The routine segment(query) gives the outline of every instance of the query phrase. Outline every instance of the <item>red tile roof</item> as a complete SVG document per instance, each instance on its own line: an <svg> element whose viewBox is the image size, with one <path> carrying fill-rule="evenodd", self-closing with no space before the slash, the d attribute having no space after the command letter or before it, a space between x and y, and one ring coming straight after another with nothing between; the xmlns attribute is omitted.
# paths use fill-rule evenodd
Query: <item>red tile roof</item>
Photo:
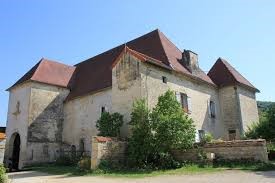
<svg viewBox="0 0 275 183"><path fill-rule="evenodd" d="M69 87L70 81L74 72L75 68L74 66L70 66L60 63L42 58L36 65L32 68L21 78L13 85L8 89L8 90L17 85L25 82L30 80L48 84L50 84L63 87Z"/></svg>
<svg viewBox="0 0 275 183"><path fill-rule="evenodd" d="M158 30L155 30L151 32L133 40L105 52L80 63L76 65L76 70L74 75L73 86L71 91L67 99L68 100L94 92L107 88L112 86L112 67L117 58L126 46L134 52L141 54L149 60L158 60L162 66L181 73L185 75L208 83L212 85L215 85L207 75L203 71L199 70L197 75L195 75L189 72L183 65L178 62L182 57L182 53L172 42L168 40L165 35Z"/></svg>
<svg viewBox="0 0 275 183"><path fill-rule="evenodd" d="M217 86L221 87L230 85L241 84L250 88L258 92L260 91L256 88L246 79L233 67L225 60L221 58L219 58L208 73L208 75Z"/></svg>
<svg viewBox="0 0 275 183"><path fill-rule="evenodd" d="M189 77L209 84L213 86L226 84L235 81L253 87L248 81L244 78L232 67L228 63L226 67L217 66L214 65L213 70L208 75L199 69L196 72L192 73L180 62L182 58L182 51L177 48L163 33L158 30L155 30L151 32L133 40L93 57L75 65L76 66L70 66L52 61L43 59L39 62L12 86L13 87L26 81L31 80L40 82L69 88L71 90L66 100L70 100L80 96L82 96L99 91L112 86L112 69L117 59L126 48L129 51L140 58L142 58L146 61L164 68L175 71ZM225 72L225 73L218 71L220 67L225 70L229 70L231 73Z"/></svg>

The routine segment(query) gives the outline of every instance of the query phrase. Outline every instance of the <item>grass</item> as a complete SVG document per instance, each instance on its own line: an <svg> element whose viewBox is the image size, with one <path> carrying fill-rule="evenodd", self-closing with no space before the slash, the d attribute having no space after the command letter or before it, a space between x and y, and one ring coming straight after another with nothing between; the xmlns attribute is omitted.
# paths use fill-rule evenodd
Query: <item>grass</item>
<svg viewBox="0 0 275 183"><path fill-rule="evenodd" d="M136 170L129 170L125 169L121 170L101 170L99 169L94 171L90 170L81 170L76 167L72 166L61 166L50 164L30 167L29 169L48 173L50 174L68 176L101 176L114 177L137 178L150 177L154 176L165 175L193 174L204 173L209 173L218 172L226 170L234 170L257 171L264 171L275 170L275 163L249 163L227 162L223 162L225 163L220 163L213 166L206 166L202 167L196 164L187 164L181 168L169 170L146 170L142 169Z"/></svg>

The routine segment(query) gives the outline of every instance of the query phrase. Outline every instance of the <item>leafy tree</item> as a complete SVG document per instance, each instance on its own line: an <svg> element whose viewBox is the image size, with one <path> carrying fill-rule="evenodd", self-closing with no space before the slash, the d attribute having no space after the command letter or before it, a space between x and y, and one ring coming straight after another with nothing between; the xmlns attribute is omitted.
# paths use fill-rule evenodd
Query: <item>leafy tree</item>
<svg viewBox="0 0 275 183"><path fill-rule="evenodd" d="M145 103L145 100L139 100L134 103L133 107L133 111L131 115L132 135L129 141L129 160L138 166L165 168L171 168L177 165L170 153L172 149L186 149L191 148L195 140L195 130L192 119L190 118L184 113L173 92L169 90L158 98L158 102L152 112L149 111Z"/></svg>
<svg viewBox="0 0 275 183"><path fill-rule="evenodd" d="M150 116L152 121L153 130L156 141L157 150L166 153L175 148L180 149L186 149L191 148L195 140L195 129L193 124L193 120L187 116L178 102L174 94L175 93L169 90L158 98L158 102L156 106L153 110Z"/></svg>
<svg viewBox="0 0 275 183"><path fill-rule="evenodd" d="M261 138L265 139L269 141L275 141L275 104L274 104L265 112L264 112L261 114L259 122L255 123L254 123L250 126L245 134L246 137L249 138L254 139Z"/></svg>
<svg viewBox="0 0 275 183"><path fill-rule="evenodd" d="M100 118L96 123L96 126L99 131L99 134L97 135L103 136L114 137L118 137L120 133L120 128L123 124L123 115L119 114L120 113L115 113L111 114L108 112L103 112Z"/></svg>
<svg viewBox="0 0 275 183"><path fill-rule="evenodd" d="M133 105L133 110L131 114L131 118L130 125L132 125L132 135L130 139L129 138L129 143L128 147L129 155L128 155L130 162L131 163L136 166L140 166L144 165L148 163L148 158L150 155L152 151L153 144L152 131L151 122L149 119L149 114L150 112L145 103L145 100L141 99L143 100L137 100Z"/></svg>

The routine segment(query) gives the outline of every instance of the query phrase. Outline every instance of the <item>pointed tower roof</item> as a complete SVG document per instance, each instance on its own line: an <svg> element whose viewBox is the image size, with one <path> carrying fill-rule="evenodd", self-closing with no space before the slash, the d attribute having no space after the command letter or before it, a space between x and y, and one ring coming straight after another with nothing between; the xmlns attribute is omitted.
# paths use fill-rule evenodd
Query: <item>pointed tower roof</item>
<svg viewBox="0 0 275 183"><path fill-rule="evenodd" d="M7 90L9 90L17 85L21 84L28 81L34 81L63 87L69 87L69 84L73 74L75 67L66 65L64 64L53 61L43 58L33 67L22 77L13 85Z"/></svg>
<svg viewBox="0 0 275 183"><path fill-rule="evenodd" d="M245 78L233 67L225 60L221 58L218 58L218 59L211 69L208 73L208 75L212 80L214 83L220 87L231 85L240 84L250 88L251 89L257 92L259 92L259 90L255 87Z"/></svg>

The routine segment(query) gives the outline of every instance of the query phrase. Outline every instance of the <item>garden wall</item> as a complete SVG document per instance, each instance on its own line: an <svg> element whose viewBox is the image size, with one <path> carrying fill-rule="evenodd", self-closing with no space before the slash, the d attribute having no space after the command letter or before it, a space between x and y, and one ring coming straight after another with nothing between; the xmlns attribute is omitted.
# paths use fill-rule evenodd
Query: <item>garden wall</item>
<svg viewBox="0 0 275 183"><path fill-rule="evenodd" d="M226 160L235 160L246 159L264 162L268 162L268 156L266 144L266 141L262 139L258 139L260 140L245 140L227 141L208 143L207 143L201 148L197 148L189 150L185 152L181 150L175 150L174 149L173 154L177 160L182 161L190 160L191 161L197 161L199 158L198 153L199 155L199 151L202 151L208 153L213 153L215 154L215 158L218 158Z"/></svg>
<svg viewBox="0 0 275 183"><path fill-rule="evenodd" d="M96 136L94 137L92 137L92 144L91 163L91 169L96 169L102 159L103 160L114 161L123 163L125 159L125 155L126 151L127 143L126 141L120 141L116 138L113 138Z"/></svg>

